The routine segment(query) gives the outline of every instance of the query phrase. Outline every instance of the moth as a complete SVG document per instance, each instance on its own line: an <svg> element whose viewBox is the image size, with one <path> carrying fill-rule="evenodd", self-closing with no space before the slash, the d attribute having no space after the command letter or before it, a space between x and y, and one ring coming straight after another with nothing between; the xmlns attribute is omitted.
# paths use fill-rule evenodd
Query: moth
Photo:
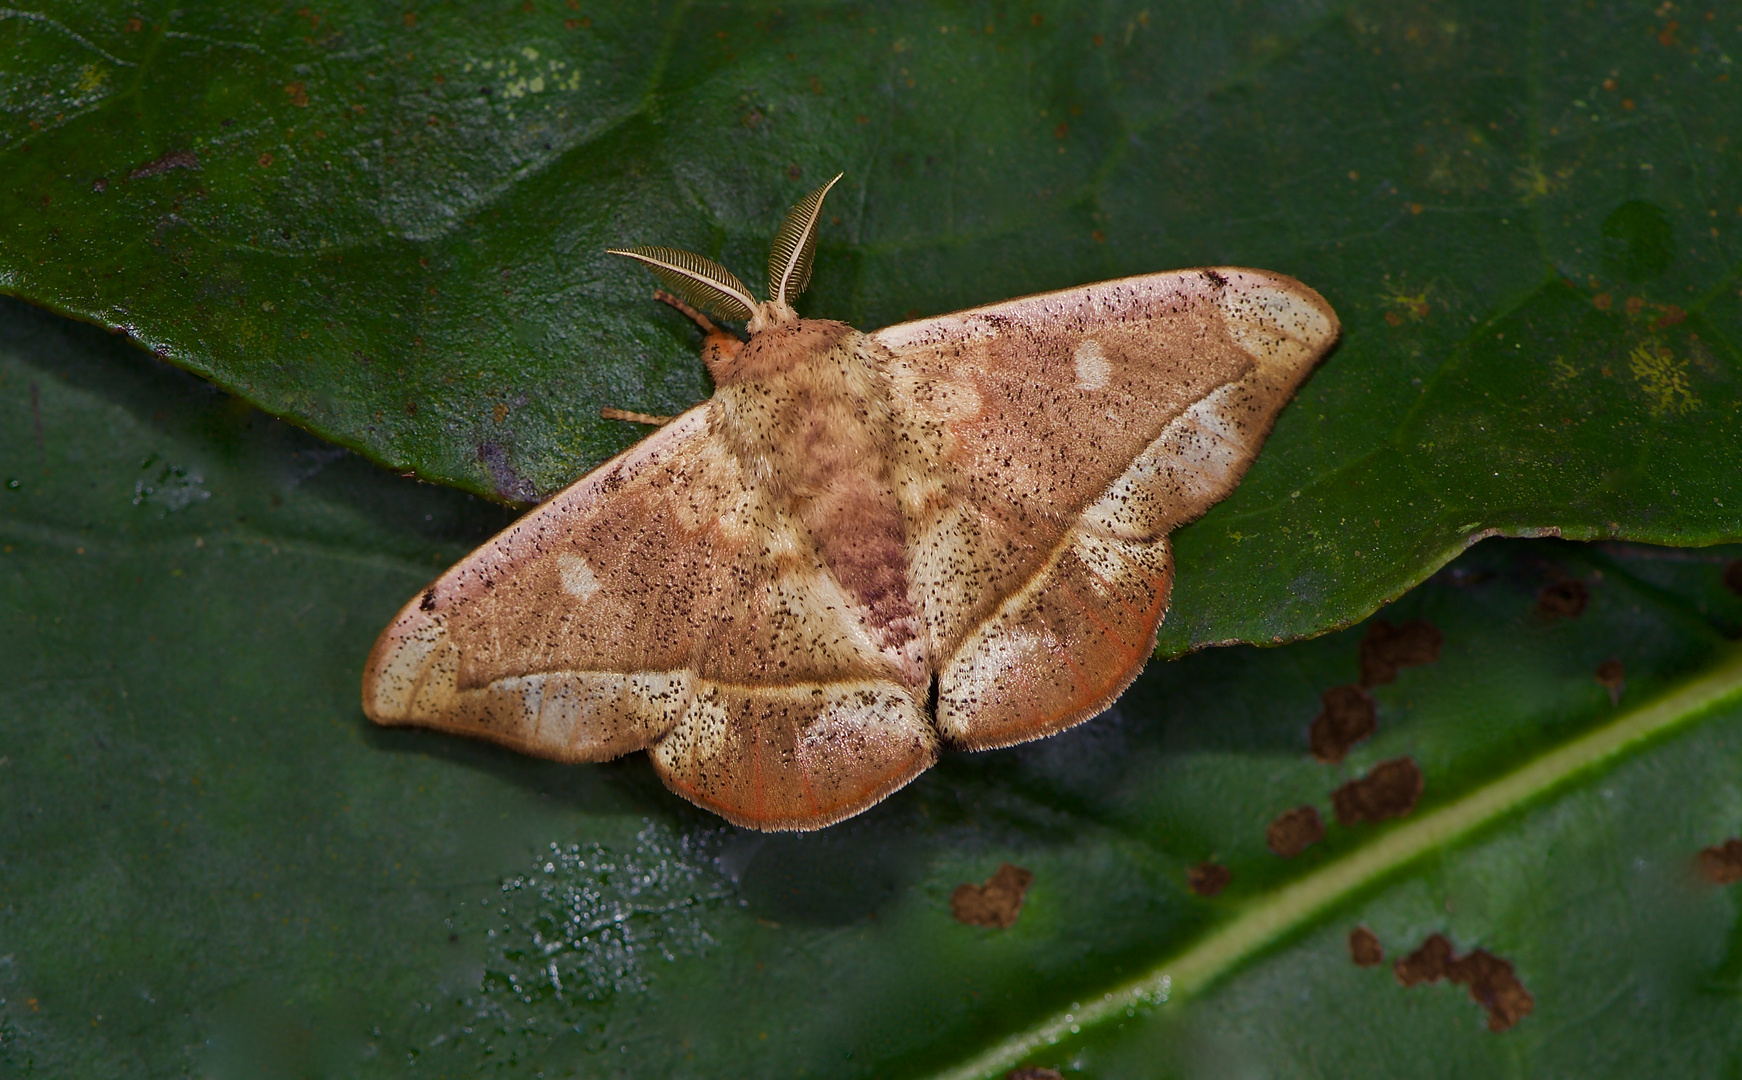
<svg viewBox="0 0 1742 1080"><path fill-rule="evenodd" d="M977 751L1049 736L1102 712L1142 670L1167 607L1173 569L1167 535L1227 495L1248 467L1281 409L1340 333L1336 313L1312 288L1281 274L1234 268L1180 270L1096 283L862 332L840 322L799 317L791 304L808 285L823 200L838 176L793 207L774 240L764 303L727 269L699 255L656 246L614 250L651 268L705 332L702 353L715 394L534 509L413 598L380 637L366 663L362 705L374 722L463 733L564 762L604 761L643 748L671 790L741 826L767 830L815 830L865 810L924 772L946 747ZM702 311L746 324L748 341L717 328Z"/></svg>

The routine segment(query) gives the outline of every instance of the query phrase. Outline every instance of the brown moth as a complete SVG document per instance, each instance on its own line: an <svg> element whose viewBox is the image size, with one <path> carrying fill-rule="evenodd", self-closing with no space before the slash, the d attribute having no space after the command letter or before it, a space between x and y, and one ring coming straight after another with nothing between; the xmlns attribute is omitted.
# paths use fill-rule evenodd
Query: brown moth
<svg viewBox="0 0 1742 1080"><path fill-rule="evenodd" d="M860 333L844 323L800 318L790 305L808 283L821 204L833 180L792 209L774 242L766 303L727 270L700 256L665 248L626 249L691 304L748 324L744 342L669 296L708 331L702 351L716 394L528 513L413 599L380 637L366 664L362 704L374 722L463 732L557 761L601 761L645 748L670 789L740 825L767 830L813 830L866 810L934 764L942 747L983 750L1048 736L1100 713L1134 680L1152 651L1172 580L1168 531L1199 516L1235 486L1293 392L1338 336L1337 316L1314 290L1284 275L1234 268L1181 270L1076 287Z"/></svg>

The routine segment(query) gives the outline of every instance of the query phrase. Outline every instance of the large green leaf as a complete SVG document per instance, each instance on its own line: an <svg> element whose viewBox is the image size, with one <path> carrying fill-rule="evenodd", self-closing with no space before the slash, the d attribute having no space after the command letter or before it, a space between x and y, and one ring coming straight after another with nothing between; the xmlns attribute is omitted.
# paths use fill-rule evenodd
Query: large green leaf
<svg viewBox="0 0 1742 1080"><path fill-rule="evenodd" d="M63 0L39 12L4 12L0 289L113 327L273 412L396 468L512 501L548 493L635 437L600 405L673 413L708 394L689 326L649 302L645 274L602 253L607 245L658 242L706 252L754 281L782 209L821 178L843 168L806 310L867 327L1047 288L1183 265L1237 263L1288 271L1320 289L1344 316L1346 341L1303 392L1239 494L1179 539L1179 584L1162 651L1227 640L1281 641L1366 616L1479 536L1496 532L1705 543L1742 536L1742 501L1714 462L1742 458L1735 247L1742 200L1742 99L1730 82L1736 20L1632 5L1360 4L802 6L528 3L123 9Z"/></svg>
<svg viewBox="0 0 1742 1080"><path fill-rule="evenodd" d="M766 836L732 829L665 792L641 755L604 766L556 766L467 740L369 726L356 707L361 658L383 622L427 577L511 516L480 499L395 477L274 421L110 337L7 302L0 317L0 859L0 1071L19 1076L555 1076L998 1076L1021 1059L1091 1077L1255 1072L1274 1075L1720 1073L1737 1059L1742 895L1699 878L1696 854L1742 830L1742 550L1490 540L1380 614L1394 623L1425 617L1444 633L1442 657L1375 688L1379 732L1334 767L1309 757L1306 736L1324 690L1356 679L1363 627L1275 649L1226 648L1154 665L1111 713L1055 739L989 754L956 755L868 814L818 834ZM1395 960L1435 932L1513 963L1536 1008L1509 1032L1489 1033L1482 1008L1445 983L1404 990L1386 968L1354 968L1343 941L1365 923ZM1341 826L1291 861L1266 850L1266 823L1302 803L1329 817L1332 788L1406 755L1426 777L1421 806L1397 823ZM953 921L950 894L1006 860L1035 873L1020 920L1006 931ZM1231 884L1213 899L1188 891L1186 869L1208 859L1231 869ZM1594 674L1611 657L1626 671L1618 707Z"/></svg>
<svg viewBox="0 0 1742 1080"><path fill-rule="evenodd" d="M443 736L369 728L355 704L361 656L399 603L512 515L482 499L401 479L250 409L248 401L384 463L501 500L542 495L635 437L596 418L601 404L670 412L707 395L689 327L645 299L648 281L598 254L606 244L661 242L707 252L753 280L781 210L822 176L846 168L805 310L870 326L1030 291L1179 265L1243 262L1295 273L1332 299L1347 329L1235 496L1178 537L1179 579L1162 646L1290 639L1363 618L1490 531L1699 544L1742 538L1735 237L1742 201L1733 17L1670 8L1472 4L882 8L528 6L108 9L86 4L0 12L0 289L116 329L240 396L231 398L104 335L6 303L0 321L0 1062L19 1075L996 1075L1022 1061L1087 1075L1721 1073L1741 1059L1742 900L1696 873L1697 852L1742 832L1742 594L1742 549L1486 542L1377 616L1432 621L1446 636L1442 658L1374 689L1380 731L1337 766L1313 761L1306 736L1324 690L1354 680L1363 627L1278 649L1221 649L1154 666L1110 714L1053 741L952 758L871 813L818 835L765 837L728 828L665 793L642 758L566 768ZM1406 755L1426 777L1420 807L1396 823L1338 826L1292 861L1266 850L1267 822ZM1435 933L1512 962L1535 1011L1498 1034L1460 986L1401 987L1388 965ZM1008 931L956 924L949 895L1009 860L1036 874L1021 919ZM1357 924L1376 932L1388 964L1357 969L1345 941ZM1232 870L1219 896L1192 895L1185 871L1208 859ZM1626 671L1618 705L1594 675L1611 658Z"/></svg>

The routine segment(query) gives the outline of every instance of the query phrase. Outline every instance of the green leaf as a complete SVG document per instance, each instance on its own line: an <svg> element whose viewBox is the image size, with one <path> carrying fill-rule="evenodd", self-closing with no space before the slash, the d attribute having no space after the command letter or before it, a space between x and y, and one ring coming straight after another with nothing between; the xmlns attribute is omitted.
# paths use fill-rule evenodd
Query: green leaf
<svg viewBox="0 0 1742 1080"><path fill-rule="evenodd" d="M1269 448L1236 496L1178 538L1179 582L1162 652L1229 640L1284 641L1363 618L1480 536L1499 534L1703 543L1742 537L1742 504L1722 463L1742 456L1736 244L1742 176L1729 144L1742 116L1728 61L1742 46L1734 20L1632 7L1484 3L1249 6L818 7L527 4L315 7L208 5L137 14L62 3L4 16L0 289L111 327L275 414L399 470L514 502L544 496L635 439L639 429L599 418L601 406L672 415L709 394L690 326L650 301L644 274L605 255L606 247L657 243L697 251L746 275L761 268L785 208L840 168L806 310L866 327L1056 287L1180 266L1233 263L1291 272L1326 294L1343 318L1346 340L1283 415Z"/></svg>
<svg viewBox="0 0 1742 1080"><path fill-rule="evenodd" d="M97 330L0 303L0 1072L28 1076L271 1075L995 1076L1022 1062L1094 1077L1188 1074L1723 1075L1741 1056L1742 900L1701 873L1700 854L1742 834L1742 547L1697 547L1742 538L1739 441L1735 20L1721 11L1491 4L875 8L591 7L206 7L119 14L87 5L0 12L0 290L122 332L205 383ZM872 812L813 836L761 836L726 827L665 792L644 759L565 767L459 739L368 726L356 703L362 658L382 625L429 578L513 518L496 504L544 495L635 438L600 406L673 413L708 394L691 329L604 247L668 243L754 273L787 206L839 167L805 311L865 327L1121 274L1225 262L1292 272L1332 300L1347 329L1235 496L1177 536L1178 579L1161 649L1348 630L1274 649L1217 649L1152 666L1113 711L1055 740L952 757ZM1361 644L1380 619L1437 626L1444 652L1371 689L1379 730L1332 766L1307 752L1322 694L1358 678ZM1424 777L1420 804L1399 820L1341 825L1290 860L1267 848L1267 825L1302 804L1331 820L1334 789L1406 757ZM1402 986L1390 967L1435 935L1510 964L1533 1009L1500 1033L1462 985ZM1005 931L955 922L950 895L1009 861L1035 874L1018 921ZM1358 925L1376 935L1386 963L1357 968L1347 942ZM1187 870L1211 861L1231 872L1220 894L1194 895ZM465 492L392 476L342 448Z"/></svg>
<svg viewBox="0 0 1742 1080"><path fill-rule="evenodd" d="M362 657L382 624L424 581L512 516L480 499L398 478L275 421L102 333L6 303L0 320L0 791L0 1071L19 1076L274 1075L994 1076L1022 1060L1085 1076L1226 1075L1229 1061L1268 1075L1600 1074L1630 1065L1683 1075L1719 1073L1742 1049L1733 1016L1742 978L1742 898L1698 875L1698 853L1742 832L1742 550L1498 540L1479 545L1375 618L1430 621L1444 636L1442 655L1371 689L1379 730L1337 766L1313 761L1306 736L1325 690L1356 680L1366 626L1275 649L1225 648L1153 665L1113 711L1062 736L1006 751L956 755L868 814L815 835L762 835L726 827L663 790L641 754L608 765L563 767L460 738L369 726L356 705ZM1267 823L1302 804L1331 821L1333 789L1407 756L1425 777L1418 808L1390 823L1340 825L1292 860L1267 850ZM1534 1011L1499 1034L1461 986L1401 987L1388 966L1436 933L1512 964ZM1008 860L1035 874L1018 922L1006 931L956 923L949 898ZM1345 941L1358 924L1377 934L1388 964L1357 969ZM1187 869L1211 860L1232 872L1219 896L1193 895ZM1618 706L1595 675L1612 658L1625 669Z"/></svg>

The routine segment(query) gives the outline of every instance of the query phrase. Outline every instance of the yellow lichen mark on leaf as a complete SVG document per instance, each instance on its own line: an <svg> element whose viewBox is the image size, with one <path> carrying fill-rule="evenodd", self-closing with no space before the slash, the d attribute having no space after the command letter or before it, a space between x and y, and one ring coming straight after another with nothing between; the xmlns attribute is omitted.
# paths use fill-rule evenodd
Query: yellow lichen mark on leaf
<svg viewBox="0 0 1742 1080"><path fill-rule="evenodd" d="M1698 410L1702 403L1691 387L1688 361L1676 358L1670 349L1652 342L1646 342L1635 347L1629 355L1629 369L1650 402L1653 417L1659 417L1669 414L1681 415Z"/></svg>
<svg viewBox="0 0 1742 1080"><path fill-rule="evenodd" d="M1539 164L1534 161L1515 170L1512 180L1513 185L1521 194L1526 202L1548 195L1556 187L1556 179L1552 179L1544 172Z"/></svg>
<svg viewBox="0 0 1742 1080"><path fill-rule="evenodd" d="M1405 317L1418 322L1430 313L1429 296L1432 286L1426 286L1415 292L1410 292L1400 283L1393 283L1388 278L1381 293L1381 300L1389 309L1384 316L1386 322L1393 326L1400 325Z"/></svg>
<svg viewBox="0 0 1742 1080"><path fill-rule="evenodd" d="M1557 354L1550 363L1553 373L1552 386L1558 389L1566 387L1577 381L1580 371L1578 367L1563 356Z"/></svg>
<svg viewBox="0 0 1742 1080"><path fill-rule="evenodd" d="M108 73L93 63L88 63L81 68L75 88L76 92L82 95L94 93L102 89L107 81Z"/></svg>

